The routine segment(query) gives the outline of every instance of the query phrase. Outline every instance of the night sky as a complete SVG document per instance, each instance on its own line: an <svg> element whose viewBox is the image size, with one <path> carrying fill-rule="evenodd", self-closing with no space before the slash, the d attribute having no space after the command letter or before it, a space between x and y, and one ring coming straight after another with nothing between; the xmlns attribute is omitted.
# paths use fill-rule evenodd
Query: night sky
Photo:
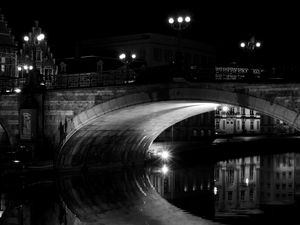
<svg viewBox="0 0 300 225"><path fill-rule="evenodd" d="M116 35L122 35L146 32L160 33L170 35L176 35L167 22L168 16L175 15L179 12L186 12L190 14L193 21L183 34L184 37L208 43L216 47L218 61L226 63L232 61L238 61L241 54L245 54L239 47L239 41L244 40L249 40L252 35L263 42L263 48L256 52L259 59L269 61L298 63L296 56L299 51L299 26L300 16L297 5L272 3L272 5L264 5L259 1L238 1L224 4L212 1L208 4L203 1L184 1L180 3L175 1L141 1L137 2L129 1L108 1L111 3L102 3L105 1L74 1L67 4L62 1L37 2L33 1L24 1L16 3L3 0L0 5L7 21L18 41L22 42L22 36L31 30L35 20L39 20L40 25L47 35L48 42L56 58L70 56L77 41L94 38L98 38Z"/></svg>

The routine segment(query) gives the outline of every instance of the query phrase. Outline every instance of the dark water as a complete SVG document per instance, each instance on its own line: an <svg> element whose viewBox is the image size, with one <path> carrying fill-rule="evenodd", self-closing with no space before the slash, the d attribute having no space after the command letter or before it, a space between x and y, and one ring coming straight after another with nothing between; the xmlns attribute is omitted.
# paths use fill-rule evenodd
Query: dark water
<svg viewBox="0 0 300 225"><path fill-rule="evenodd" d="M211 224L211 221L224 224L300 224L300 154L296 147L299 142L299 138L287 139L254 139L242 139L220 140L211 145L199 144L187 145L173 149L171 161L163 162L158 159L153 161L149 166L141 168L118 168L109 170L97 171L90 170L86 173L70 174L60 174L53 172L30 175L1 176L0 191L1 196L0 215L0 224L60 224L158 224ZM164 163L170 169L165 174L160 171Z"/></svg>

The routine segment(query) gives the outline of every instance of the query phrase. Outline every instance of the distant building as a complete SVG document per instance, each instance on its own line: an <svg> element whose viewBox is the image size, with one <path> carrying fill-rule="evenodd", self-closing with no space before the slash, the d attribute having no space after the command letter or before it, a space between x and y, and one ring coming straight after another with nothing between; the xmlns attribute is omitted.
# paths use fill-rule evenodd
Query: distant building
<svg viewBox="0 0 300 225"><path fill-rule="evenodd" d="M215 122L214 114L216 113L213 111L211 112L203 113L186 119L179 122L170 127L165 130L157 137L155 141L163 141L167 142L176 141L195 141L212 140L214 139L215 129L214 120Z"/></svg>
<svg viewBox="0 0 300 225"><path fill-rule="evenodd" d="M177 37L151 33L143 33L141 34L127 35L90 40L81 42L82 49L81 51L86 54L100 54L104 52L106 53L111 51L116 55L114 55L118 60L118 55L123 52L128 53L135 53L137 56L137 60L142 60L150 67L160 66L172 63L174 61L175 55L178 50L178 41ZM187 64L202 67L207 67L214 66L216 59L215 50L212 46L196 41L183 39L181 45L185 60Z"/></svg>
<svg viewBox="0 0 300 225"><path fill-rule="evenodd" d="M223 105L218 107L215 111L215 130L217 135L230 134L260 134L261 128L261 124L260 120L261 116L257 111L249 109L243 107L228 105Z"/></svg>
<svg viewBox="0 0 300 225"><path fill-rule="evenodd" d="M16 77L16 63L17 59L16 50L16 44L14 38L14 37L11 33L11 29L8 27L7 23L4 18L4 15L0 13L0 89L4 89L9 87L12 86L7 83L12 82L12 78ZM1 91L5 91L7 90L3 90Z"/></svg>
<svg viewBox="0 0 300 225"><path fill-rule="evenodd" d="M261 114L261 134L268 134L287 135L292 135L299 134L299 131L292 127L288 124L283 121L276 118L271 117L263 114Z"/></svg>

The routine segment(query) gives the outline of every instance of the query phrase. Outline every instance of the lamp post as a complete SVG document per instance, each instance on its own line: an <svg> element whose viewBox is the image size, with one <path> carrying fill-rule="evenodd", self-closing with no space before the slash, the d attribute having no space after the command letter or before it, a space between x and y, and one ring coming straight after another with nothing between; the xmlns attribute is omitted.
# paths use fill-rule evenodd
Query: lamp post
<svg viewBox="0 0 300 225"><path fill-rule="evenodd" d="M44 100L45 86L43 82L39 71L37 63L40 61L40 65L42 68L42 56L41 45L45 39L45 35L41 31L40 29L33 29L33 32L23 37L24 43L24 61L27 64L19 65L18 70L21 72L23 69L29 76L20 96L20 111L19 115L20 137L20 146L25 146L26 149L30 149L29 153L31 159L36 159L46 153L41 151L39 153L38 150L43 146L44 136ZM36 20L36 28L38 25Z"/></svg>
<svg viewBox="0 0 300 225"><path fill-rule="evenodd" d="M190 24L191 20L191 17L187 15L188 16L184 16L180 15L176 17L170 17L168 18L168 22L173 29L177 31L177 49L175 57L175 63L179 77L183 71L183 61L182 42L182 31L186 29Z"/></svg>
<svg viewBox="0 0 300 225"><path fill-rule="evenodd" d="M253 72L254 66L254 61L255 57L254 52L262 47L262 43L260 41L256 40L254 36L253 36L247 41L241 41L240 44L240 48L246 50L248 54L247 57L248 59L249 73L252 73L253 76L254 72L254 70Z"/></svg>
<svg viewBox="0 0 300 225"><path fill-rule="evenodd" d="M126 78L125 83L130 83L130 80L129 65L136 59L137 55L135 53L127 54L123 52L119 55L119 59L124 63L125 67Z"/></svg>

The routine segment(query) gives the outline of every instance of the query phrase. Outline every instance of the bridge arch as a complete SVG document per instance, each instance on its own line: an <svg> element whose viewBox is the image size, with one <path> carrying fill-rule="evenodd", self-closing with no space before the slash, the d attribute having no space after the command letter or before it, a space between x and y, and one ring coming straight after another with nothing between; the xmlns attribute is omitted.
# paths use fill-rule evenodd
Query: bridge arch
<svg viewBox="0 0 300 225"><path fill-rule="evenodd" d="M191 85L186 87L180 87L160 88L144 90L119 97L95 106L81 113L73 118L73 129L67 136L58 156L58 164L62 167L72 167L81 166L87 163L102 165L108 163L132 162L142 160L152 142L163 130L177 122L192 116L212 110L219 103L235 105L252 109L273 117L277 118L286 122L296 129L300 130L300 120L298 112L293 109L274 103L268 99L260 98L236 91L224 90L216 88L201 88Z"/></svg>

